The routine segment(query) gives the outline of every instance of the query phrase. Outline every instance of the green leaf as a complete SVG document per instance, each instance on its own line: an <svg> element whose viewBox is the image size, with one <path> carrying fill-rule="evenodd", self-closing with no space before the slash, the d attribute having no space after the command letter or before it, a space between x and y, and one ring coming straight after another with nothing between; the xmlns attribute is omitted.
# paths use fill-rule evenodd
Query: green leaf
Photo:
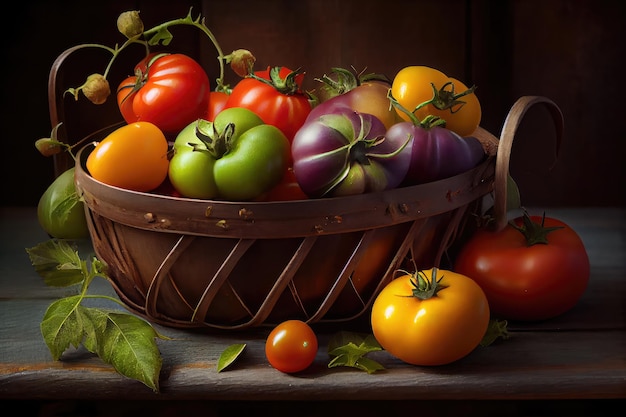
<svg viewBox="0 0 626 417"><path fill-rule="evenodd" d="M244 350L247 344L233 344L225 349L221 354L218 360L217 369L218 373L233 363L240 355Z"/></svg>
<svg viewBox="0 0 626 417"><path fill-rule="evenodd" d="M375 361L364 356L368 353L383 350L372 334L363 334L343 331L334 334L329 341L328 346L328 352L331 359L328 365L329 368L341 366L351 367L365 371L371 374L377 371L386 369L382 365Z"/></svg>
<svg viewBox="0 0 626 417"><path fill-rule="evenodd" d="M506 208L506 212L518 209L521 207L521 198L519 189L513 177L509 174L507 177L507 185Z"/></svg>
<svg viewBox="0 0 626 417"><path fill-rule="evenodd" d="M159 30L148 40L148 44L152 46L158 45L160 44L164 46L169 45L173 38L172 34L167 27L164 27Z"/></svg>
<svg viewBox="0 0 626 417"><path fill-rule="evenodd" d="M158 380L162 364L162 360L155 339L161 337L149 323L138 317L130 314L95 308L85 308L86 312L93 324L93 334L86 336L90 344L94 343L96 353L103 361L112 365L118 373L141 382L158 393Z"/></svg>
<svg viewBox="0 0 626 417"><path fill-rule="evenodd" d="M487 330L480 343L480 346L484 347L489 345L495 342L498 338L507 339L509 338L508 330L507 327L508 323L506 320L502 320L490 319Z"/></svg>
<svg viewBox="0 0 626 417"><path fill-rule="evenodd" d="M34 247L26 249L32 264L39 275L43 278L46 285L57 287L64 287L74 285L82 282L85 278L83 273L84 261L80 259L77 250L66 241L54 239L41 243Z"/></svg>
<svg viewBox="0 0 626 417"><path fill-rule="evenodd" d="M84 331L84 322L89 319L84 316L84 312L80 304L82 297L77 295L60 299L52 303L48 308L40 325L40 329L42 333L44 340L50 351L54 360L59 360L64 351L71 345L78 347L83 339Z"/></svg>

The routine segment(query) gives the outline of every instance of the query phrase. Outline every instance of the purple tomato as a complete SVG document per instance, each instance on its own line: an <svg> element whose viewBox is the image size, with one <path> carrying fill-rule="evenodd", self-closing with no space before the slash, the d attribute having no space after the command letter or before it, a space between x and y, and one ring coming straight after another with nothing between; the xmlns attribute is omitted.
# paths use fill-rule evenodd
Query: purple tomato
<svg viewBox="0 0 626 417"><path fill-rule="evenodd" d="M401 183L408 170L411 154L404 151L410 138L397 136L392 139L385 137L386 128L378 118L368 113L360 113L348 108L338 108L329 114L324 114L308 122L298 130L292 143L292 153L294 174L302 190L310 197L325 197L360 194L367 192L380 191L396 187Z"/></svg>
<svg viewBox="0 0 626 417"><path fill-rule="evenodd" d="M409 135L412 139L407 146L411 160L409 168L402 185L413 185L430 182L446 178L462 173L475 167L484 159L485 153L481 143L475 137L462 137L450 130L440 126L426 128L411 122L402 122L394 125L387 131L386 138L392 142L405 140Z"/></svg>

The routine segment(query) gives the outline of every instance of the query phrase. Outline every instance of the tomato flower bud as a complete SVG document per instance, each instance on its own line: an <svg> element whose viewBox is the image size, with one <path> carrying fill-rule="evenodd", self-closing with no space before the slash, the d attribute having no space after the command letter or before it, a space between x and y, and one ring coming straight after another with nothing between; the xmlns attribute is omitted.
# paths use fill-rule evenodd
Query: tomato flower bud
<svg viewBox="0 0 626 417"><path fill-rule="evenodd" d="M86 82L82 88L84 94L92 103L97 104L103 104L111 93L109 83L103 75L99 74L93 74L88 77Z"/></svg>
<svg viewBox="0 0 626 417"><path fill-rule="evenodd" d="M49 138L41 138L36 141L35 144L36 149L44 156L48 157L57 154L61 153L66 147L61 143L56 140Z"/></svg>
<svg viewBox="0 0 626 417"><path fill-rule="evenodd" d="M144 25L143 22L139 16L139 11L127 11L120 14L117 20L117 26L119 31L128 38L130 39L139 35L143 33L144 29Z"/></svg>
<svg viewBox="0 0 626 417"><path fill-rule="evenodd" d="M241 77L245 77L253 72L253 67L256 59L252 53L248 50L243 49L239 49L234 51L226 57L227 63L230 63L231 68L235 73Z"/></svg>

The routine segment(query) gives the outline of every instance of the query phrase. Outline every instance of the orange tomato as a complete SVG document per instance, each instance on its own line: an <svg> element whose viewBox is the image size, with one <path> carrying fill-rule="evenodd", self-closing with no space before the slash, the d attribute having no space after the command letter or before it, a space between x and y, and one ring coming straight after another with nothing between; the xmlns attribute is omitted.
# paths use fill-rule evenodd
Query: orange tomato
<svg viewBox="0 0 626 417"><path fill-rule="evenodd" d="M266 341L265 350L266 356L270 364L276 369L285 373L293 373L301 371L309 367L313 362L316 356L318 347L318 341L316 335L310 326L305 322L298 320L287 320L277 325L270 333Z"/></svg>
<svg viewBox="0 0 626 417"><path fill-rule="evenodd" d="M407 110L413 112L420 121L429 115L438 116L446 121L445 127L455 132L461 136L470 136L480 124L482 113L480 103L474 92L459 96L461 94L469 90L465 84L457 79L449 77L439 70L426 66L409 66L400 70L393 79L391 90L393 98ZM424 106L415 111L416 107L433 99L436 89L443 103L449 104L458 101L447 109L444 105L431 103ZM410 121L410 117L404 112L396 108L399 115L404 121Z"/></svg>
<svg viewBox="0 0 626 417"><path fill-rule="evenodd" d="M155 125L149 122L136 122L118 128L97 144L93 151L89 154L86 164L89 174L95 179L109 185L136 191L151 191L155 189L166 179L169 165L168 154L168 142L163 132Z"/></svg>
<svg viewBox="0 0 626 417"><path fill-rule="evenodd" d="M374 336L381 346L392 355L409 364L430 366L448 364L464 357L477 347L485 334L489 323L490 313L487 299L480 286L469 277L446 270L430 269L413 274L406 273L387 284L376 298L371 310L371 324ZM426 293L436 285L437 289L431 294Z"/></svg>

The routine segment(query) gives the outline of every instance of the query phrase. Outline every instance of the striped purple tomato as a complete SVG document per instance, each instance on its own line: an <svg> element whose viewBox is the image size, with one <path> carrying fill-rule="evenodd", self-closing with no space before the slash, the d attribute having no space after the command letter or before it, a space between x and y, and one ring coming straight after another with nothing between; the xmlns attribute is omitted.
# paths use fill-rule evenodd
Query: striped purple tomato
<svg viewBox="0 0 626 417"><path fill-rule="evenodd" d="M295 177L303 191L310 197L327 197L360 194L368 192L381 191L398 186L402 181L408 169L410 161L410 153L403 151L408 141L408 137L397 137L390 139L385 137L386 128L377 117L366 113L359 113L347 108L340 108L329 114L325 114L308 122L298 130L293 140L291 149Z"/></svg>
<svg viewBox="0 0 626 417"><path fill-rule="evenodd" d="M402 122L394 125L386 132L386 138L394 143L403 140L409 135L412 139L407 146L408 152L411 156L411 163L402 185L413 185L430 182L446 178L462 173L475 167L484 159L485 153L481 143L474 137L462 137L454 132L441 126L436 126L428 128L417 125L412 122Z"/></svg>

